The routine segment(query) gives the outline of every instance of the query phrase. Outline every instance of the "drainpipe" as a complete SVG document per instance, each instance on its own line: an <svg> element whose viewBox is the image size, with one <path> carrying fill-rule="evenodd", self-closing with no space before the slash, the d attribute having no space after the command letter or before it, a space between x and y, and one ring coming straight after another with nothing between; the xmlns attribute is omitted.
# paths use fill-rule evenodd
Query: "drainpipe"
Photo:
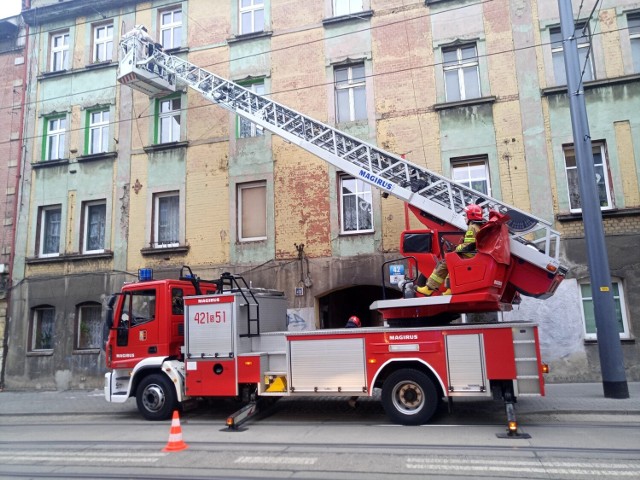
<svg viewBox="0 0 640 480"><path fill-rule="evenodd" d="M23 19L24 27L25 43L23 49L24 62L22 79L23 85L20 101L21 105L19 119L19 126L20 130L18 139L19 153L17 160L14 191L15 199L13 207L12 218L11 251L9 259L8 287L6 296L7 312L3 342L3 352L2 365L0 365L0 392L4 387L6 362L8 355L9 333L10 327L9 323L11 308L11 300L13 277L13 267L15 255L15 240L18 215L18 206L20 202L20 184L22 177L23 156L25 152L23 145L24 132L25 104L26 93L28 86L27 77L28 79L29 39L29 27ZM22 0L22 10L28 10L30 7L31 0Z"/></svg>

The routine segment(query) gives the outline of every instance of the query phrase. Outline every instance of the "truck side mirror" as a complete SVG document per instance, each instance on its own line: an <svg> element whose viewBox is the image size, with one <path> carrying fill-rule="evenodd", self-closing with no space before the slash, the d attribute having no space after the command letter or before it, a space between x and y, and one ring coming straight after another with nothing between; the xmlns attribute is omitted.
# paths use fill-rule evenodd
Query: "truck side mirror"
<svg viewBox="0 0 640 480"><path fill-rule="evenodd" d="M129 326L129 314L123 313L118 324L117 329L117 346L128 346Z"/></svg>

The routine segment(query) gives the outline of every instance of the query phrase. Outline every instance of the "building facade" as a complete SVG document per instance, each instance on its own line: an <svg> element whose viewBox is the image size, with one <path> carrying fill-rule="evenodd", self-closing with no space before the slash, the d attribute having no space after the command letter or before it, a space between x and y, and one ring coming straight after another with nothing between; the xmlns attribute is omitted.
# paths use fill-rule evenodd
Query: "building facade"
<svg viewBox="0 0 640 480"><path fill-rule="evenodd" d="M139 23L169 52L348 133L552 222L563 235L561 258L570 273L554 297L543 302L528 298L506 317L539 321L544 358L552 365L551 381L597 381L599 368L571 130L557 4L550 0L515 4L506 0L472 3L455 0L324 0L317 2L263 0L185 1L86 0L34 1L22 14L30 29L24 148L13 274L6 380L8 388L85 388L101 386L104 361L101 345L101 303L142 267L153 267L156 277L176 276L182 265L190 265L202 278L214 278L225 271L241 274L254 285L283 290L289 298L289 319L312 328L340 327L354 312L369 326L380 321L367 307L381 295L381 264L398 256L399 237L405 226L404 205L300 149L213 105L191 90L153 99L116 83L118 37ZM640 380L640 349L634 340L640 328L640 218L638 117L640 93L640 2L621 0L594 10L592 1L574 5L596 170L628 378Z"/></svg>

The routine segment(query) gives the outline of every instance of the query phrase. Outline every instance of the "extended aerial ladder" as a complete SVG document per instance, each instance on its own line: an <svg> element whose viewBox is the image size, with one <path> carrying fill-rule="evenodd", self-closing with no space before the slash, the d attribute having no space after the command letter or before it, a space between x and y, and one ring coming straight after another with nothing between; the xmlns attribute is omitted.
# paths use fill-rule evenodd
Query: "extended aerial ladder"
<svg viewBox="0 0 640 480"><path fill-rule="evenodd" d="M517 292L540 298L551 296L567 271L558 261L560 236L550 223L475 190L470 189L414 163L340 131L210 72L174 55L167 53L142 30L135 29L123 37L120 44L119 82L152 97L161 97L189 86L213 102L323 159L338 169L366 182L408 203L411 210L424 225L431 228L435 223L446 228L464 231L466 227L463 211L465 206L472 203L480 205L486 214L492 210L507 217L510 252L515 258L504 277L510 285L510 294L506 300L507 304L516 298ZM478 310L490 310L484 306Z"/></svg>

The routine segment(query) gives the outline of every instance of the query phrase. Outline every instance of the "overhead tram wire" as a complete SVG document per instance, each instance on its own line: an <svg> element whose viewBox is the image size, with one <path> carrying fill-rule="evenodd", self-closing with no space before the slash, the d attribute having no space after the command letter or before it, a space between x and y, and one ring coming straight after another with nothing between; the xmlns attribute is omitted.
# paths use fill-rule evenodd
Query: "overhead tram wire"
<svg viewBox="0 0 640 480"><path fill-rule="evenodd" d="M592 39L599 24L599 14L601 10L602 4L601 0L596 0L592 9L589 16L586 21L582 31L583 37L587 29L595 11L595 9L600 3L600 7L598 10L598 15L595 21L594 32L589 34L589 47L588 47L584 65L581 71L580 80L578 90L583 90L584 75L589 61L590 55L592 51L593 45Z"/></svg>
<svg viewBox="0 0 640 480"><path fill-rule="evenodd" d="M333 36L332 39L339 38L345 36L357 34L372 30L395 25L409 21L426 18L437 15L469 7L470 6L488 3L495 0L485 0L471 5L450 8L437 12L418 16L408 20L401 20L394 22L390 22L385 24L344 33ZM200 68L204 69L221 65L227 65L234 61L249 59L256 57L258 55L265 55L293 48L303 47L316 42L324 41L324 37L323 39L296 44L288 45L280 48L267 50L258 54L246 55L206 65L202 65ZM84 91L83 93L88 93L102 91L102 87L97 89ZM52 31L61 31L60 27L53 30L43 30L42 35ZM67 97L68 95L57 97L51 97L46 100L53 100ZM95 23L88 21L75 24L73 26ZM117 16L107 18L115 19L121 17L121 15ZM286 90L285 93L298 90L298 89ZM71 26L62 27L62 30L71 28ZM187 14L188 19L192 17ZM0 111L4 108L0 107ZM429 68L429 65L424 66ZM30 35L36 35L36 33Z"/></svg>
<svg viewBox="0 0 640 480"><path fill-rule="evenodd" d="M141 12L150 11L159 7L148 7L143 9L126 12L111 16L105 16L98 20L88 20L45 30L40 30L35 33L29 33L28 36L34 35L40 35L64 30L83 25L89 25L109 19L113 20L118 19L125 15L134 13L137 14ZM425 18L467 8L474 6L493 2L495 0L479 0L478 2L444 9L437 12L430 13L413 18L412 20ZM342 36L350 35L400 23L403 21L398 21L385 24L345 33L337 35L331 38L338 38ZM292 48L298 46L303 46L313 42L307 42L286 47L282 47L282 49ZM255 55L248 55L243 57L239 57L232 60L240 60L253 57ZM200 26L198 22L194 20L190 14L185 14L189 19ZM414 3L419 7L425 6L424 2L418 1ZM23 34L17 38L25 37ZM385 10L394 10L389 8Z"/></svg>
<svg viewBox="0 0 640 480"><path fill-rule="evenodd" d="M365 75L365 78L381 77L387 75L393 75L418 69L435 67L443 64L443 62L436 62L434 63L410 67L389 72L383 72ZM333 82L325 82L317 84L281 90L275 92L265 93L263 97L271 97L277 95L333 85ZM532 48L536 48L551 44L551 42L542 42L542 43L490 53L476 56L479 58L485 58L522 51ZM145 118L153 118L153 114L142 116L135 119L127 119L115 120L109 124L115 125L119 123ZM205 104L181 109L181 111L188 111L211 106L212 104ZM53 97L46 99L47 102L53 100L59 100L63 98L70 98L74 95L63 95L58 97ZM23 141L42 138L42 135L34 135L32 136L24 136ZM104 88L85 90L81 94L104 91ZM629 27L614 29L606 32L607 34L620 31L629 30ZM37 100L23 104L29 106L44 102L46 100ZM84 131L85 127L73 129L68 129L67 132ZM605 34L603 33L593 33L591 37ZM9 141L2 141L0 145L9 143ZM0 107L1 111L11 107Z"/></svg>
<svg viewBox="0 0 640 480"><path fill-rule="evenodd" d="M360 33L375 29L407 22L463 8L471 5L466 6L453 8L408 19L400 20L396 22L391 22L386 24L345 33L334 36L333 39L348 35ZM478 55L477 58L485 58L496 55L513 52L550 44L548 41L523 47L500 51L488 54ZM227 65L234 61L255 58L258 54L254 54L233 58L199 67L203 69L220 65ZM427 68L444 64L442 63L434 63L393 71L395 72L385 72L369 75L364 78L367 78L406 71L419 68ZM266 50L258 55L264 55L292 48L302 47L314 42L324 41L324 39L292 45L276 49ZM305 88L314 88L317 86L325 86L330 83L320 84L308 87L301 87L274 92L264 95L267 96L282 93L289 93L301 90ZM62 96L48 98L47 101L55 100L72 96L70 95L60 95ZM105 89L103 88L82 91L83 94L101 91ZM32 102L27 102L25 106L42 102L42 100L37 100ZM610 32L628 30L628 27L611 30ZM484 0L484 1L473 5L488 3L494 0ZM10 108L11 107L0 107L0 111Z"/></svg>

